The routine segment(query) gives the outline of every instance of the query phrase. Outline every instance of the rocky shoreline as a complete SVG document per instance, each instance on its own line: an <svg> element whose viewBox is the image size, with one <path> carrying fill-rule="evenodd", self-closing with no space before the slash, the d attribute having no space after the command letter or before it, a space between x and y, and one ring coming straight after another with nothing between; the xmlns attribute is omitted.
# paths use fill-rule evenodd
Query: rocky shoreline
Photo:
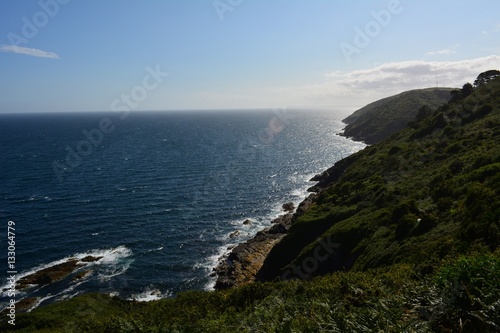
<svg viewBox="0 0 500 333"><path fill-rule="evenodd" d="M36 271L17 280L15 284L15 290L22 292L29 289L35 289L52 284L70 277L73 282L84 278L91 273L91 269L85 269L86 266L102 259L102 256L93 256L89 255L81 259L75 258L71 258L67 261ZM19 313L29 311L35 307L40 301L40 297L26 297L28 298L23 298L16 302L16 308ZM1 290L2 293L6 292L10 289L6 288ZM5 309L1 311L7 311Z"/></svg>
<svg viewBox="0 0 500 333"><path fill-rule="evenodd" d="M301 202L295 211L287 203L282 206L288 213L275 219L272 226L259 232L251 239L234 247L229 254L221 258L216 268L214 268L214 273L217 277L215 289L220 290L247 284L255 281L256 277L272 248L285 236L293 222L307 210L321 191L326 188L339 179L346 169L358 159L359 155L355 153L335 163L332 167L313 177L311 181L318 182L307 190L312 193Z"/></svg>
<svg viewBox="0 0 500 333"><path fill-rule="evenodd" d="M254 282L257 275L271 249L284 237L293 222L308 209L316 195L313 193L301 202L294 213L294 207L289 204L284 204L283 209L288 212L272 221L272 226L259 232L251 239L234 247L228 255L222 257L218 265L214 270L217 277L215 289L220 290L243 285Z"/></svg>

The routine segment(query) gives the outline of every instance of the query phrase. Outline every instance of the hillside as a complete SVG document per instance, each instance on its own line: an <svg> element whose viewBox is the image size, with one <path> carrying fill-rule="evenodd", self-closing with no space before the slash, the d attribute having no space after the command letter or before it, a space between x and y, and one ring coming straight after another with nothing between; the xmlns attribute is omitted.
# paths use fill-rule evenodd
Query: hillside
<svg viewBox="0 0 500 333"><path fill-rule="evenodd" d="M175 298L147 303L139 303L97 294L79 296L67 301L38 308L27 314L17 314L15 327L8 324L4 313L0 320L0 331L41 332L375 332L500 332L500 249L500 78L479 87L471 94L447 104L421 119L412 122L408 128L339 162L316 178L318 183L311 205L294 220L284 238L274 246L258 274L259 282L215 292L194 291L180 294Z"/></svg>
<svg viewBox="0 0 500 333"><path fill-rule="evenodd" d="M426 89L422 89L407 91L400 94L382 99L372 103L362 108L343 120L347 125L344 131L343 135L354 139L358 141L363 141L369 144L374 144L406 127L408 123L416 118L419 111L422 107L427 106L432 111L448 102L451 99L450 88L430 88Z"/></svg>
<svg viewBox="0 0 500 333"><path fill-rule="evenodd" d="M317 178L320 191L310 209L293 224L284 239L273 248L260 273L261 280L270 280L281 275L294 265L301 265L305 259L314 255L314 250L322 240L338 244L335 254L325 261L318 261L316 270L307 275L319 275L341 269L352 269L362 271L370 268L388 266L401 261L424 269L449 254L469 248L475 243L495 250L500 242L500 200L498 194L500 186L500 81L496 80L487 86L483 86L465 99L443 106L426 118L412 123L409 127L377 145L371 146L341 161Z"/></svg>

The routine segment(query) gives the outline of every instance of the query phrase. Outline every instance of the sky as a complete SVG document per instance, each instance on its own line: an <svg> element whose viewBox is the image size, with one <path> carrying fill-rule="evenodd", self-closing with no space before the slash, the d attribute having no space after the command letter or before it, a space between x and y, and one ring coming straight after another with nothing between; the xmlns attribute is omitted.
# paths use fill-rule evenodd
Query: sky
<svg viewBox="0 0 500 333"><path fill-rule="evenodd" d="M500 68L500 1L496 0L412 0L350 1L342 0L30 0L1 0L0 5L0 112L31 112L149 110L289 108L324 108L352 111L378 99L412 89L432 87L459 87L474 80L481 71Z"/></svg>

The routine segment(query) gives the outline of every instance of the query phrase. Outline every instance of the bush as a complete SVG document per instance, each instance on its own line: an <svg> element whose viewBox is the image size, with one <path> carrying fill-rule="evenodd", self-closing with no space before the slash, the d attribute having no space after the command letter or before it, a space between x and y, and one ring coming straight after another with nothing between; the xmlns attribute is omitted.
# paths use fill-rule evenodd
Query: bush
<svg viewBox="0 0 500 333"><path fill-rule="evenodd" d="M443 290L432 319L435 329L446 327L454 332L500 332L500 312L498 308L500 304L500 283L500 258L492 255L484 255L476 257L462 257L450 266L443 267L436 275L437 286Z"/></svg>
<svg viewBox="0 0 500 333"><path fill-rule="evenodd" d="M396 239L400 241L406 238L414 228L416 226L417 222L417 218L416 216L412 214L407 214L409 215L406 215L400 220L396 229Z"/></svg>
<svg viewBox="0 0 500 333"><path fill-rule="evenodd" d="M494 190L483 184L475 182L468 189L465 205L466 209L465 218L461 225L462 229L461 234L462 239L469 242L479 240L494 249L500 245L500 202Z"/></svg>

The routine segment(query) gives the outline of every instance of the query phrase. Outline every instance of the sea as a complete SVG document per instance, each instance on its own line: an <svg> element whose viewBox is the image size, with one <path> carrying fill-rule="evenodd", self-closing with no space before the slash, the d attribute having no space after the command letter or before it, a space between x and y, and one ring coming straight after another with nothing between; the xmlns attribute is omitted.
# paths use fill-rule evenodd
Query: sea
<svg viewBox="0 0 500 333"><path fill-rule="evenodd" d="M281 205L291 201L297 206L308 194L307 189L315 184L309 180L339 160L361 149L366 145L338 135L344 126L338 113L328 109L314 110L277 109L273 110L132 112L119 114L113 112L0 114L0 308L5 308L9 301L9 277L14 274L17 280L43 269L72 260L79 261L78 269L70 275L53 283L16 291L16 302L28 297L38 299L34 307L70 298L88 292L104 293L131 300L146 301L171 297L185 290L212 290L216 279L213 270L220 258L236 245L252 237L284 212ZM88 256L99 257L99 261L89 262L81 260Z"/></svg>

